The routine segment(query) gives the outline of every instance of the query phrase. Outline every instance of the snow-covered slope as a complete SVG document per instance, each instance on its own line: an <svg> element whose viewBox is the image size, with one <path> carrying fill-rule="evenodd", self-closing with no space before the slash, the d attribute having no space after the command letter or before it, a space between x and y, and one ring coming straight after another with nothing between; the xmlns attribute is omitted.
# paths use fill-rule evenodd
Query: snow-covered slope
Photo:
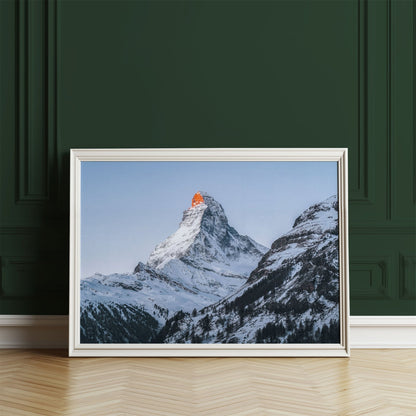
<svg viewBox="0 0 416 416"><path fill-rule="evenodd" d="M177 231L174 233L161 243L155 247L149 258L148 263L151 266L155 268L162 269L170 260L179 258L185 255L200 231L202 218L204 213L207 208L207 204L200 204L186 210L183 214L183 218Z"/></svg>
<svg viewBox="0 0 416 416"><path fill-rule="evenodd" d="M157 272L148 266L141 263L136 266L135 273L129 274L118 274L104 275L96 274L81 281L81 299L82 303L123 304L129 304L134 305L146 311L151 312L158 321L162 322L171 314L178 310L178 303L184 310L189 311L198 306L210 303L210 298L204 298L199 294L161 273Z"/></svg>
<svg viewBox="0 0 416 416"><path fill-rule="evenodd" d="M257 266L258 262L267 249L247 236L240 235L229 223L223 208L215 199L206 193L200 192L203 202L186 210L183 214L183 218L177 231L156 247L149 257L148 265L181 283L185 286L211 297L212 303L236 291L247 279L253 269Z"/></svg>
<svg viewBox="0 0 416 416"><path fill-rule="evenodd" d="M158 328L164 324L167 318L172 316L180 309L189 312L196 308L198 309L212 303L212 298L182 285L182 284L140 262L136 267L135 272L131 274L114 274L108 275L96 274L81 281L81 322L85 324L81 326L81 333L85 332L84 337L86 337L86 327L90 327L90 332L93 333L93 326L99 326L105 316L105 325L102 325L102 335L106 337L100 342L112 342L119 337L119 333L112 333L108 326L113 327L120 331L117 325L117 321L125 323L130 320L148 321L152 327L152 331L147 330L149 337L154 336ZM138 335L133 333L129 334L125 333L125 338L131 339ZM149 338L147 341L142 340L139 342L149 342ZM94 331L99 332L97 327Z"/></svg>
<svg viewBox="0 0 416 416"><path fill-rule="evenodd" d="M276 342L339 342L339 286L338 263L338 205L336 197L332 197L309 208L297 218L292 229L273 243L271 249L265 254L251 274L247 282L231 295L214 304L204 308L195 314L181 312L168 320L158 337L159 342L249 343Z"/></svg>

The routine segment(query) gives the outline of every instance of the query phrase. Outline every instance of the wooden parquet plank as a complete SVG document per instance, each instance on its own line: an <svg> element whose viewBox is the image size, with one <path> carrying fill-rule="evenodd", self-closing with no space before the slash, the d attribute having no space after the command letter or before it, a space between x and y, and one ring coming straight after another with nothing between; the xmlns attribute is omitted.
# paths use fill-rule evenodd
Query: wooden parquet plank
<svg viewBox="0 0 416 416"><path fill-rule="evenodd" d="M247 416L292 415L403 416L416 416L416 350L353 350L351 359L333 358L118 358L66 358L66 351L42 351L0 350L0 416L59 415L78 416L118 416L122 415L165 416L205 416L224 415Z"/></svg>

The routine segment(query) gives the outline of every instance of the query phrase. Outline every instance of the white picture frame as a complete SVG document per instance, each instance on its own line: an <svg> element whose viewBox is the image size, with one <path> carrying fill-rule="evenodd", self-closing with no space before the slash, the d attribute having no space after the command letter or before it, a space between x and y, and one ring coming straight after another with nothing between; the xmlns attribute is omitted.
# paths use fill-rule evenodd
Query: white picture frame
<svg viewBox="0 0 416 416"><path fill-rule="evenodd" d="M69 322L69 356L77 357L106 356L153 357L229 357L234 356L261 357L316 356L339 357L348 357L350 353L349 342L349 287L348 232L348 177L347 158L348 150L344 148L218 148L180 149L71 149L70 154L70 299ZM335 344L329 343L286 343L282 344L254 343L249 344L169 343L145 343L141 344L125 343L97 343L89 344L80 342L80 307L81 295L80 291L81 277L80 272L81 252L81 163L92 162L164 162L168 161L191 162L221 161L228 162L337 162L338 209L339 297L339 310L340 342Z"/></svg>

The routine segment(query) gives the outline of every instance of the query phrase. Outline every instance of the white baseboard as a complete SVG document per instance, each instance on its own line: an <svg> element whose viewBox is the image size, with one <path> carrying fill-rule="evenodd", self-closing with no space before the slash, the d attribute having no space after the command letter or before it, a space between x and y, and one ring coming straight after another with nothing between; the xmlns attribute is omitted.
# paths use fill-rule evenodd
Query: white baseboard
<svg viewBox="0 0 416 416"><path fill-rule="evenodd" d="M68 348L68 316L60 315L0 315L0 348ZM416 348L416 316L350 316L350 330L351 348Z"/></svg>
<svg viewBox="0 0 416 416"><path fill-rule="evenodd" d="M351 348L416 348L416 316L350 316L350 338Z"/></svg>
<svg viewBox="0 0 416 416"><path fill-rule="evenodd" d="M0 348L68 348L68 316L64 315L0 315Z"/></svg>

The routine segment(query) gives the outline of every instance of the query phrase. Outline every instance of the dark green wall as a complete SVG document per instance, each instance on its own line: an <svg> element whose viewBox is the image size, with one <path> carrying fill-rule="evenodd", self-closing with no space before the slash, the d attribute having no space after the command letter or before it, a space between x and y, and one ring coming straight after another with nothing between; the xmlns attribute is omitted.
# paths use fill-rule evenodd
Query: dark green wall
<svg viewBox="0 0 416 416"><path fill-rule="evenodd" d="M351 313L357 315L416 315L415 218L416 186L414 128L414 37L415 7L411 1L138 1L15 1L1 0L0 5L1 164L0 239L1 276L0 314L66 314L68 309L68 262L69 148L75 147L348 147L350 151L349 169L350 199Z"/></svg>

